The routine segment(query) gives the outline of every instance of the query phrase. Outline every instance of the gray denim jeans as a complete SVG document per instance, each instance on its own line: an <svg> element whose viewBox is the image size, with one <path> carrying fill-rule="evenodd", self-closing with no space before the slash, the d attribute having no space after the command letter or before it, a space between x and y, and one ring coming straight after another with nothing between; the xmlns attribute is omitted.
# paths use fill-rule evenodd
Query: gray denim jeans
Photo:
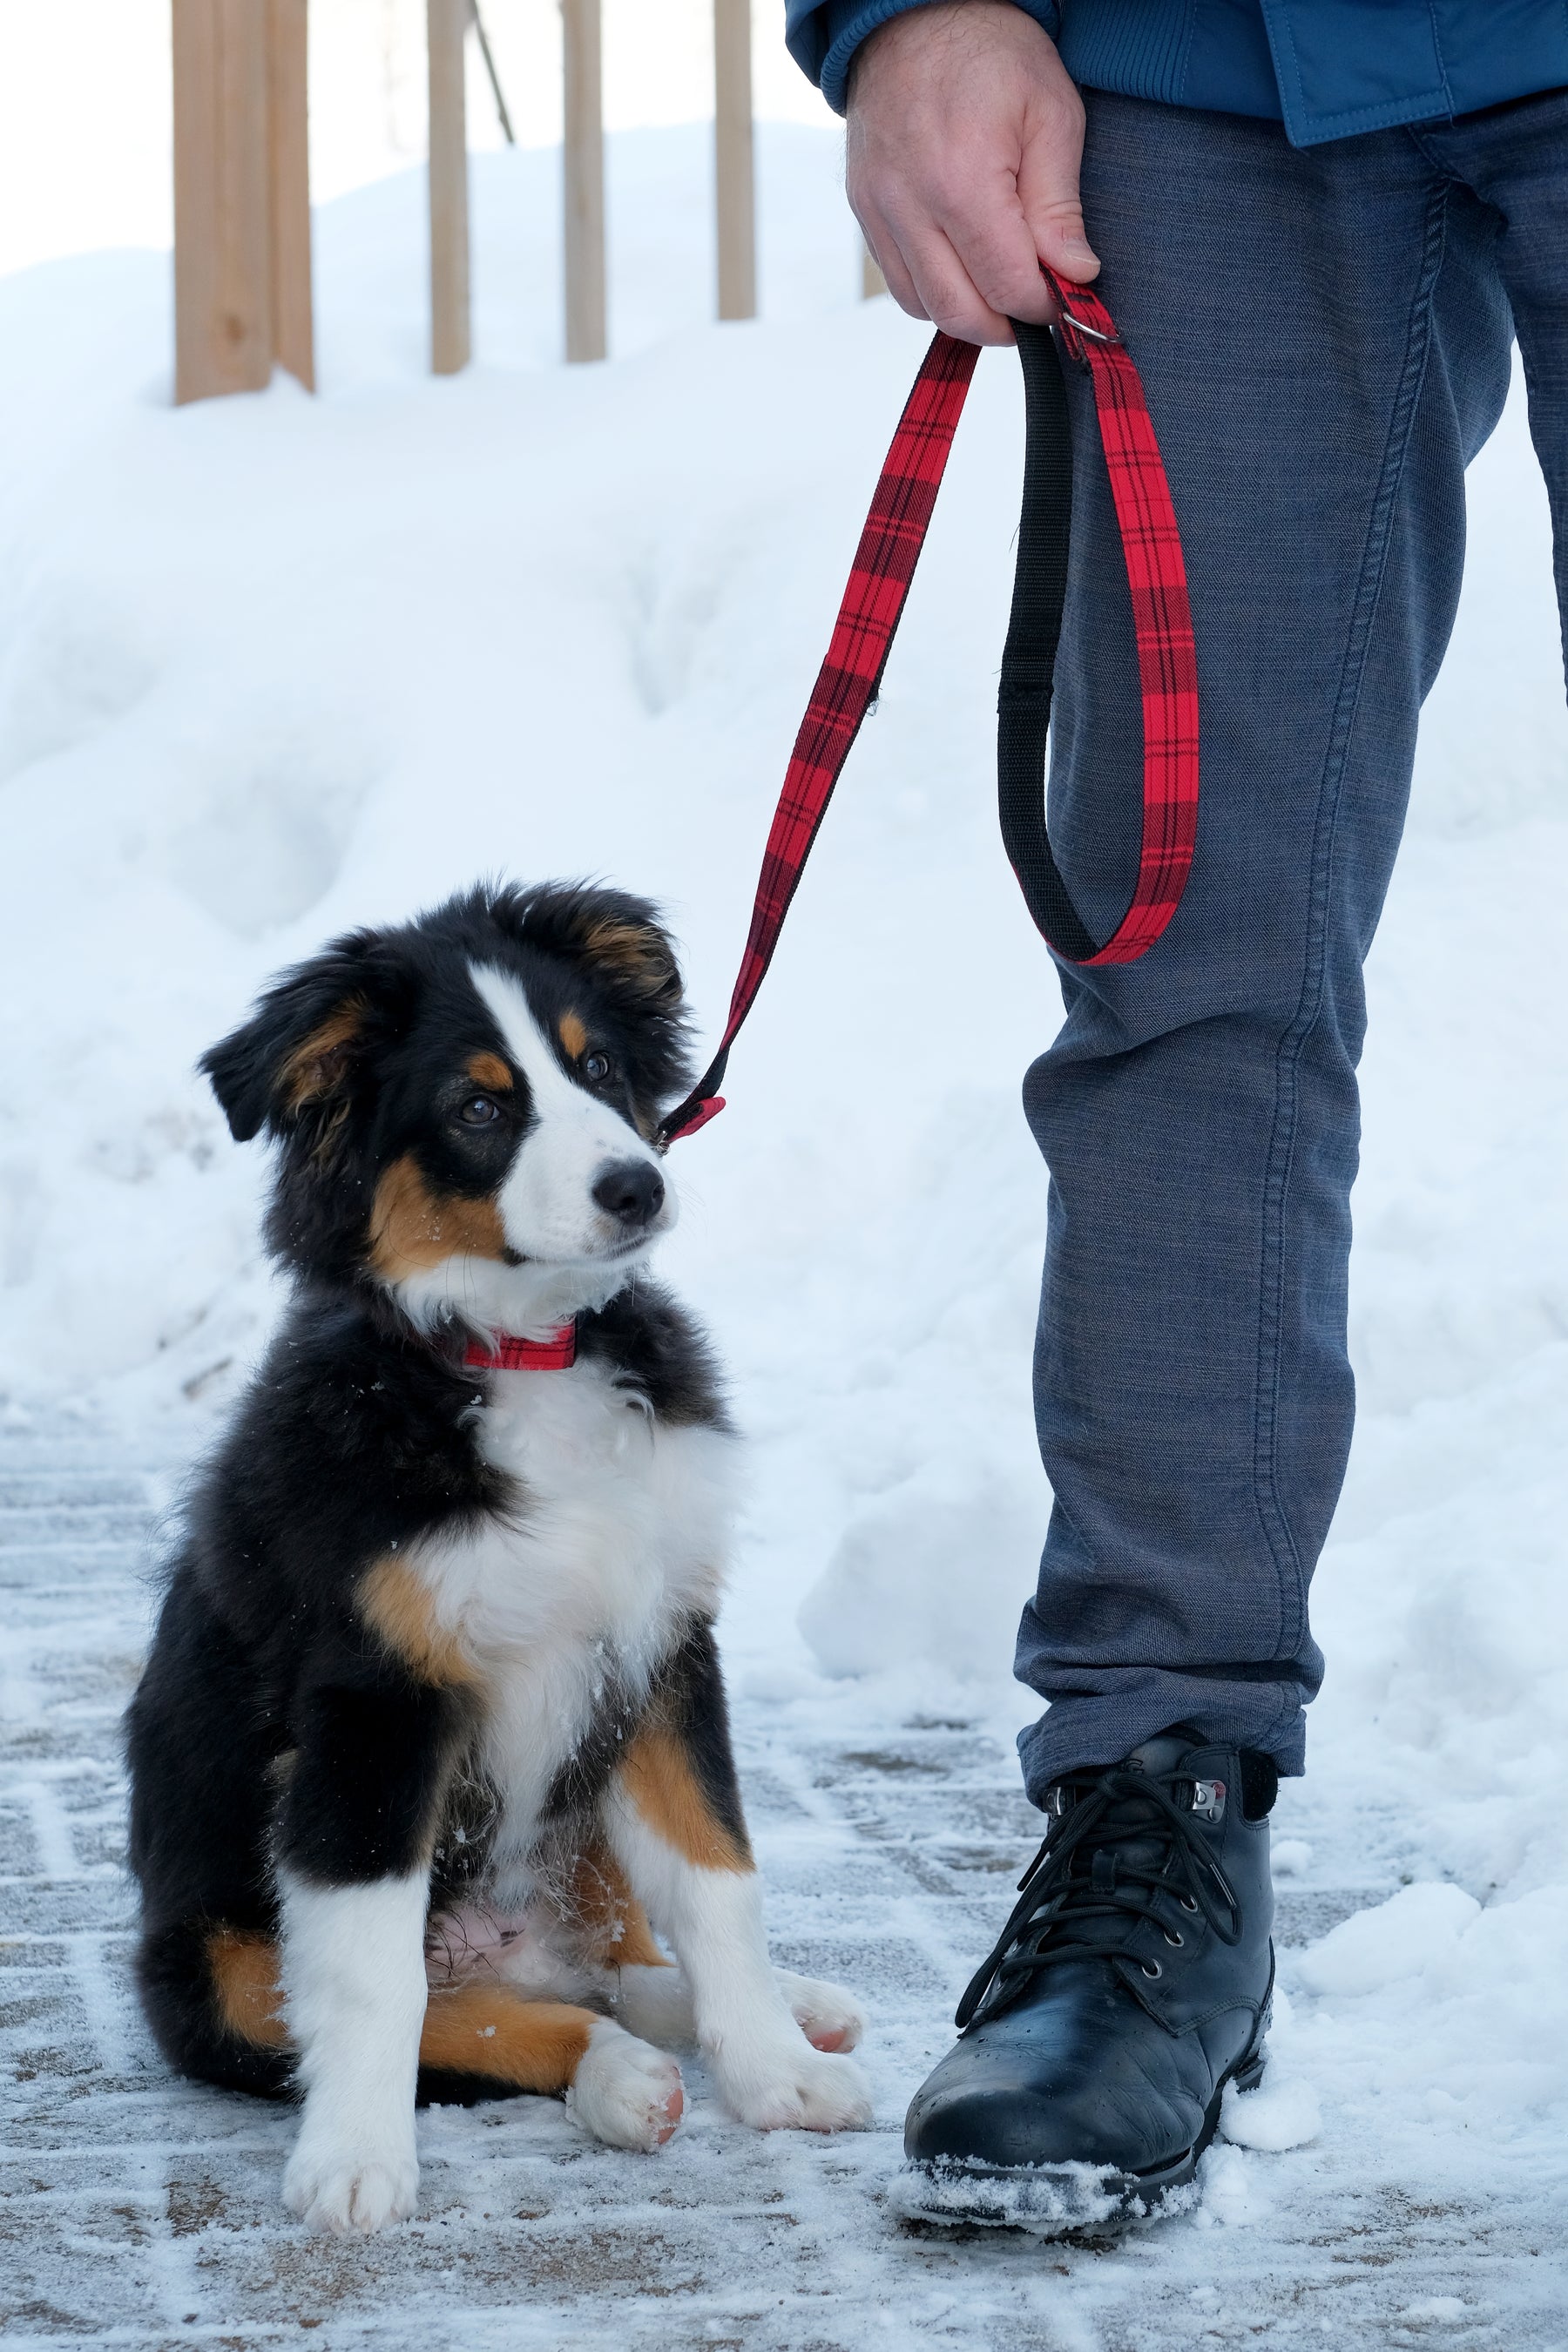
<svg viewBox="0 0 1568 2352"><path fill-rule="evenodd" d="M1465 548L1464 471L1500 415L1517 333L1556 534L1560 604L1568 571L1568 93L1552 93L1458 121L1293 151L1279 125L1089 92L1083 198L1104 296L1142 370L1186 551L1200 681L1202 780L1196 855L1184 901L1163 939L1137 964L1062 974L1066 1024L1026 1079L1026 1108L1052 1179L1035 1378L1039 1441L1055 1498L1037 1595L1021 1623L1016 1672L1051 1706L1019 1742L1032 1796L1065 1769L1108 1763L1169 1725L1267 1751L1296 1773L1323 1663L1308 1627L1308 1587L1342 1487L1354 1412L1345 1321L1367 956L1407 806L1418 713L1451 632ZM1106 937L1126 905L1136 864L1142 727L1128 594L1087 379L1069 365L1077 466L1068 614L1059 665L1049 815L1058 858L1090 930Z"/></svg>

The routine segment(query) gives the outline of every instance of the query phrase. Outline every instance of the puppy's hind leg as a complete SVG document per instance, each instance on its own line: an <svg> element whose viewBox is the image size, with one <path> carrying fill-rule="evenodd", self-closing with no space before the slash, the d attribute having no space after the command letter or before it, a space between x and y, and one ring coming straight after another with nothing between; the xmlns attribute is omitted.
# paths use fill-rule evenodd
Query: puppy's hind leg
<svg viewBox="0 0 1568 2352"><path fill-rule="evenodd" d="M591 2136L611 2146L647 2152L665 2144L679 2126L684 2103L679 2070L672 2061L613 2021L568 2002L526 2000L508 1986L479 1983L431 1992L420 2044L419 2095L432 2101L459 2104L525 2091L563 2096L569 2111Z"/></svg>
<svg viewBox="0 0 1568 2352"><path fill-rule="evenodd" d="M668 1965L620 1967L612 1995L615 2013L628 2032L662 2048L679 2048L698 2039L693 1994L683 1970ZM865 2012L845 1988L774 1969L774 1980L801 2033L813 2047L825 2053L846 2053L857 2047L865 2032Z"/></svg>
<svg viewBox="0 0 1568 2352"><path fill-rule="evenodd" d="M856 2048L863 2037L866 2024L865 2011L847 1989L828 1981L812 1979L780 1969L775 1973L781 1992L803 2034L813 2046L821 2052L847 2053Z"/></svg>

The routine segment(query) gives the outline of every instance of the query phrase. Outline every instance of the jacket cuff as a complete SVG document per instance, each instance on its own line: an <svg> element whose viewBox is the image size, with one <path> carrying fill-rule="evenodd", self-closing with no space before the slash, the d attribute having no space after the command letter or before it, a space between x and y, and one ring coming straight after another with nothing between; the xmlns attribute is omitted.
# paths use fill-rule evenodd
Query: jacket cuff
<svg viewBox="0 0 1568 2352"><path fill-rule="evenodd" d="M840 115L846 111L847 77L857 47L883 23L914 6L928 5L928 0L823 0L823 4L796 17L795 9L786 37L787 48L807 76L817 83L830 106ZM1059 36L1061 17L1059 0L1014 0L1054 39Z"/></svg>

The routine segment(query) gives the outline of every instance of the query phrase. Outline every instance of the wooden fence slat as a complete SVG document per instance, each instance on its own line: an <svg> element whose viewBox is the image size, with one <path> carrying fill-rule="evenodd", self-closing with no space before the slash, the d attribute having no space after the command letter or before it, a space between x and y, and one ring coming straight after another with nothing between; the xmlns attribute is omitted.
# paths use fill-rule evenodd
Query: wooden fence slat
<svg viewBox="0 0 1568 2352"><path fill-rule="evenodd" d="M468 365L470 356L469 237L464 43L469 15L468 0L427 0L431 368L437 374L456 373Z"/></svg>
<svg viewBox="0 0 1568 2352"><path fill-rule="evenodd" d="M312 304L308 92L308 0L268 0L269 63L268 110L272 336L275 360L310 391L315 387Z"/></svg>
<svg viewBox="0 0 1568 2352"><path fill-rule="evenodd" d="M751 0L714 0L715 122L715 179L717 236L718 311L721 320L744 320L756 316L755 194L752 114Z"/></svg>
<svg viewBox="0 0 1568 2352"><path fill-rule="evenodd" d="M602 100L601 0L562 0L563 41L563 182L565 327L566 354L569 362L604 359L606 352L605 222Z"/></svg>
<svg viewBox="0 0 1568 2352"><path fill-rule="evenodd" d="M266 386L272 368L272 296L268 183L267 13L248 0L173 0L176 352L175 398L178 403Z"/></svg>

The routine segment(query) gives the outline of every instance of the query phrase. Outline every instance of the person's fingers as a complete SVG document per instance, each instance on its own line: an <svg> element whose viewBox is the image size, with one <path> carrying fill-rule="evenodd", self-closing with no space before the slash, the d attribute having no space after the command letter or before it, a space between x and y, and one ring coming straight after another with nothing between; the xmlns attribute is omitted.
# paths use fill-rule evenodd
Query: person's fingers
<svg viewBox="0 0 1568 2352"><path fill-rule="evenodd" d="M1007 317L984 298L944 230L927 219L900 219L894 226L899 250L918 295L924 315L945 332L959 339L984 344L1006 344L1014 339Z"/></svg>
<svg viewBox="0 0 1568 2352"><path fill-rule="evenodd" d="M858 215L868 247L880 270L894 300L909 316L926 320L929 317L891 228L870 207Z"/></svg>
<svg viewBox="0 0 1568 2352"><path fill-rule="evenodd" d="M1021 205L1011 172L997 171L981 189L973 184L937 198L936 218L948 244L979 297L994 315L1051 323L1058 312L1039 268L1040 255L1037 235Z"/></svg>
<svg viewBox="0 0 1568 2352"><path fill-rule="evenodd" d="M951 335L979 342L1005 342L1012 340L1005 315L985 299L945 234L933 223L927 206L910 204L909 190L894 187L894 202L880 205L870 193L868 174L850 184L851 202L868 244L900 308L912 316L931 320ZM1027 265L1037 286L1044 289L1031 254ZM1019 217L1019 237L1026 249L1028 238Z"/></svg>

